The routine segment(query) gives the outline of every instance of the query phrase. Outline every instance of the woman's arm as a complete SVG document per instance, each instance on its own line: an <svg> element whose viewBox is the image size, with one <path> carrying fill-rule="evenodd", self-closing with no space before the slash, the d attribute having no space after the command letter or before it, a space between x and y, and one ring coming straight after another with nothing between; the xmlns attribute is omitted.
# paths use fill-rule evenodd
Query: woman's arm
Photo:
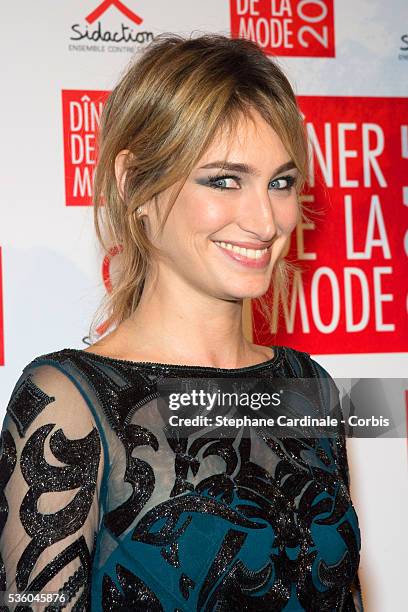
<svg viewBox="0 0 408 612"><path fill-rule="evenodd" d="M350 495L350 472L349 468L344 425L340 422L340 435L334 440L332 440L336 460ZM353 601L357 612L364 612L360 581L358 573L357 573L353 582L352 589ZM341 407L340 400L339 403Z"/></svg>
<svg viewBox="0 0 408 612"><path fill-rule="evenodd" d="M33 607L37 610L46 610L50 604L58 604L56 593L69 602L63 609L71 610L76 602L75 610L89 610L92 564L100 518L99 507L99 492L103 469L102 445L92 413L84 397L69 377L57 367L42 363L33 366L29 364L15 385L7 407L1 434L0 483L0 590L6 591L4 597L13 597L16 602L24 593L39 591L46 600L39 605L34 600ZM14 604L5 601L0 604L9 605L9 609L14 609Z"/></svg>
<svg viewBox="0 0 408 612"><path fill-rule="evenodd" d="M342 412L337 415L339 420L338 435L334 438L329 438L335 461L343 481L346 485L350 498L350 473L347 452L345 431L345 427L342 422L343 416L343 412L339 389L330 375L320 364L312 359L312 362L318 374L321 379L326 379L322 385L323 401L326 406ZM358 572L356 574L352 586L352 592L353 600L356 612L363 612L364 609L361 589Z"/></svg>

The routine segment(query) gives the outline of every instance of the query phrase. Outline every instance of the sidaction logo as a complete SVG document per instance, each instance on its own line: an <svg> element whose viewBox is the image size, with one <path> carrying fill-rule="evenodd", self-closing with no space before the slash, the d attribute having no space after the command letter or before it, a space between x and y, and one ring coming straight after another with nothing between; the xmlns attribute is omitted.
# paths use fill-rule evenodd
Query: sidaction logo
<svg viewBox="0 0 408 612"><path fill-rule="evenodd" d="M104 0L84 18L84 23L74 23L71 27L71 31L69 51L86 51L109 52L126 51L133 53L153 39L153 31L144 31L137 27L143 23L143 18L120 0ZM117 23L118 17L123 20L120 25L112 27L112 23Z"/></svg>

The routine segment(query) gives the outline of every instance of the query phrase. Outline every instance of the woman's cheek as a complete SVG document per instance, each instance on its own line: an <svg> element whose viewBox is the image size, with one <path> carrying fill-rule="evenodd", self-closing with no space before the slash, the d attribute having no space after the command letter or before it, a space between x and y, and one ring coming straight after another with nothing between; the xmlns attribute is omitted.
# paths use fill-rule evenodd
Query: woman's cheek
<svg viewBox="0 0 408 612"><path fill-rule="evenodd" d="M210 194L206 197L201 199L198 206L194 212L194 217L195 219L199 218L201 227L204 226L216 229L216 225L223 223L231 217L231 208L225 201L221 201L221 199Z"/></svg>
<svg viewBox="0 0 408 612"><path fill-rule="evenodd" d="M296 197L293 200L282 203L277 207L276 212L276 220L282 231L286 233L292 232L295 228L297 224L300 219L300 212Z"/></svg>

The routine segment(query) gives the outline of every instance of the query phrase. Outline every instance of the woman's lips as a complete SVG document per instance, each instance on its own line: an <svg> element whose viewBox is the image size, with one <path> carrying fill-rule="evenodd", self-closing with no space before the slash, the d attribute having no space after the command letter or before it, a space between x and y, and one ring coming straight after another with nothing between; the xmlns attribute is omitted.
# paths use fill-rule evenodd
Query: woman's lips
<svg viewBox="0 0 408 612"><path fill-rule="evenodd" d="M232 259L244 266L251 268L263 268L267 266L270 262L271 258L271 247L269 247L266 253L257 259L249 258L241 254L225 248L214 242L215 246L227 256Z"/></svg>

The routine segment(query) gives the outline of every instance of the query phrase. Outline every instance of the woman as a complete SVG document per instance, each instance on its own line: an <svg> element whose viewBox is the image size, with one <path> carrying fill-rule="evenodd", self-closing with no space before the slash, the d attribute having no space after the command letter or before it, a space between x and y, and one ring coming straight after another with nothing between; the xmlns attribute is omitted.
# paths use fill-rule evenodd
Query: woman
<svg viewBox="0 0 408 612"><path fill-rule="evenodd" d="M350 498L346 451L342 432L335 438L280 438L255 427L250 435L227 437L184 436L170 429L158 402L158 383L172 379L320 378L323 412L337 390L328 373L306 353L280 346L264 347L247 341L242 324L243 299L263 297L272 283L276 294L286 291L287 265L282 257L289 238L303 213L298 197L307 176L307 144L302 120L292 89L282 71L253 42L208 34L190 40L174 35L159 36L123 76L104 106L94 187L95 222L98 237L106 250L121 245L112 289L104 306L109 332L86 350L64 349L37 357L25 367L8 403L2 436L3 532L1 538L2 588L9 593L39 592L59 595L43 609L102 610L286 610L362 610L357 575L360 545L359 523Z"/></svg>

